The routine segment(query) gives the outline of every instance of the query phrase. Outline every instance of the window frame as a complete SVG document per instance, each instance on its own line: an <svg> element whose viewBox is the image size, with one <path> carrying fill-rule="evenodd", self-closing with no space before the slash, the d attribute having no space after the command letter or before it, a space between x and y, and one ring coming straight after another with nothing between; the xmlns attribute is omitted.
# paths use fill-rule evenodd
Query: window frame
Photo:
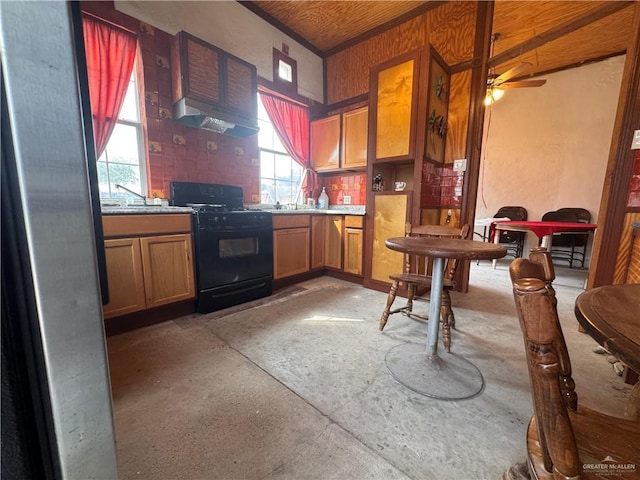
<svg viewBox="0 0 640 480"><path fill-rule="evenodd" d="M122 109L119 113L116 126L121 125L135 128L136 137L138 162L137 166L139 170L140 190L141 195L147 196L148 192L148 179L146 151L145 128L144 122L145 116L144 104L142 102L143 97L141 88L143 83L141 68L139 68L140 62L139 55L135 60L125 98L126 99L130 88L135 98L135 102L138 120L124 119L120 116ZM119 162L111 162L108 158L109 145L113 138L110 138L104 151L100 157L95 160L98 168L101 162L106 164L108 180L107 184L109 188L108 192L100 192L100 196L101 200L118 199L124 197L111 187L116 183L111 181L109 170L110 164L131 165L136 165ZM104 156L108 157L104 161L100 161ZM99 185L102 181L98 178Z"/></svg>

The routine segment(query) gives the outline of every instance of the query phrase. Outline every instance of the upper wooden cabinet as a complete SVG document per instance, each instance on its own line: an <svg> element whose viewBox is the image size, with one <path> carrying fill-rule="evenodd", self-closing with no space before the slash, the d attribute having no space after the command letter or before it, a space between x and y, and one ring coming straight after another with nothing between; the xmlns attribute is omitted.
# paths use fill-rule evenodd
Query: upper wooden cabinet
<svg viewBox="0 0 640 480"><path fill-rule="evenodd" d="M172 40L171 52L173 103L185 97L217 107L251 121L257 117L257 72L255 66L181 30Z"/></svg>
<svg viewBox="0 0 640 480"><path fill-rule="evenodd" d="M368 107L365 106L342 114L341 163L342 168L366 167L367 163L368 117Z"/></svg>
<svg viewBox="0 0 640 480"><path fill-rule="evenodd" d="M342 169L356 169L366 167L367 163L368 119L368 107L364 106L341 114L337 114L311 122L310 135L310 152L312 169L320 172Z"/></svg>
<svg viewBox="0 0 640 480"><path fill-rule="evenodd" d="M339 168L340 150L341 116L337 114L318 120L312 121L310 125L310 155L312 168L317 171L334 170Z"/></svg>
<svg viewBox="0 0 640 480"><path fill-rule="evenodd" d="M385 63L375 68L372 72L371 104L375 114L375 137L374 156L375 160L400 160L413 159L415 155L415 142L417 111L420 56L420 52L414 52Z"/></svg>

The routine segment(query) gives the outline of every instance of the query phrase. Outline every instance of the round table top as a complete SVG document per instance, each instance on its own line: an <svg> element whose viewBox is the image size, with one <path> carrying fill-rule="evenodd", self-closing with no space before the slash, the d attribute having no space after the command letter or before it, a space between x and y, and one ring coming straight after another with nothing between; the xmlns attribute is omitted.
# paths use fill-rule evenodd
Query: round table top
<svg viewBox="0 0 640 480"><path fill-rule="evenodd" d="M640 284L622 284L598 287L581 293L576 299L575 310L576 317L581 326L599 343L630 366L636 371L640 372L640 329L638 328L640 315Z"/></svg>
<svg viewBox="0 0 640 480"><path fill-rule="evenodd" d="M503 257L507 254L506 248L496 244L470 240L445 238L423 237L394 237L386 240L385 244L389 249L405 253L441 258L472 259L495 259Z"/></svg>

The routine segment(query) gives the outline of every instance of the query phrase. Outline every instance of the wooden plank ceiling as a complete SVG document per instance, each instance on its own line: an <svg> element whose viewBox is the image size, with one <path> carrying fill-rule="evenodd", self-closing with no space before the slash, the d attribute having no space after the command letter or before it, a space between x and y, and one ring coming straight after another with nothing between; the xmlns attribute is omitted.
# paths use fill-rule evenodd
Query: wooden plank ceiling
<svg viewBox="0 0 640 480"><path fill-rule="evenodd" d="M633 32L633 1L520 1L500 0L495 3L493 33L498 35L493 48L491 67L496 75L521 62L532 64L525 76L532 76L573 67L623 53ZM336 1L276 0L257 0L240 2L276 25L289 30L312 46L319 55L326 56L349 46L354 42L372 35L436 6L441 2L427 1L382 1L360 0Z"/></svg>

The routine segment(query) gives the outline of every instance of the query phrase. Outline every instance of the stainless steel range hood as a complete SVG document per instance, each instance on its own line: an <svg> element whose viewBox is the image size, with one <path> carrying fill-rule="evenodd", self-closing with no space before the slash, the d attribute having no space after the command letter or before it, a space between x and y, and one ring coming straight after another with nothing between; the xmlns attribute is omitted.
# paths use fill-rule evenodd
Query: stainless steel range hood
<svg viewBox="0 0 640 480"><path fill-rule="evenodd" d="M175 103L173 109L174 121L190 127L203 129L219 133L236 137L245 137L257 134L259 131L259 127L251 122L234 114L196 100L186 97Z"/></svg>

